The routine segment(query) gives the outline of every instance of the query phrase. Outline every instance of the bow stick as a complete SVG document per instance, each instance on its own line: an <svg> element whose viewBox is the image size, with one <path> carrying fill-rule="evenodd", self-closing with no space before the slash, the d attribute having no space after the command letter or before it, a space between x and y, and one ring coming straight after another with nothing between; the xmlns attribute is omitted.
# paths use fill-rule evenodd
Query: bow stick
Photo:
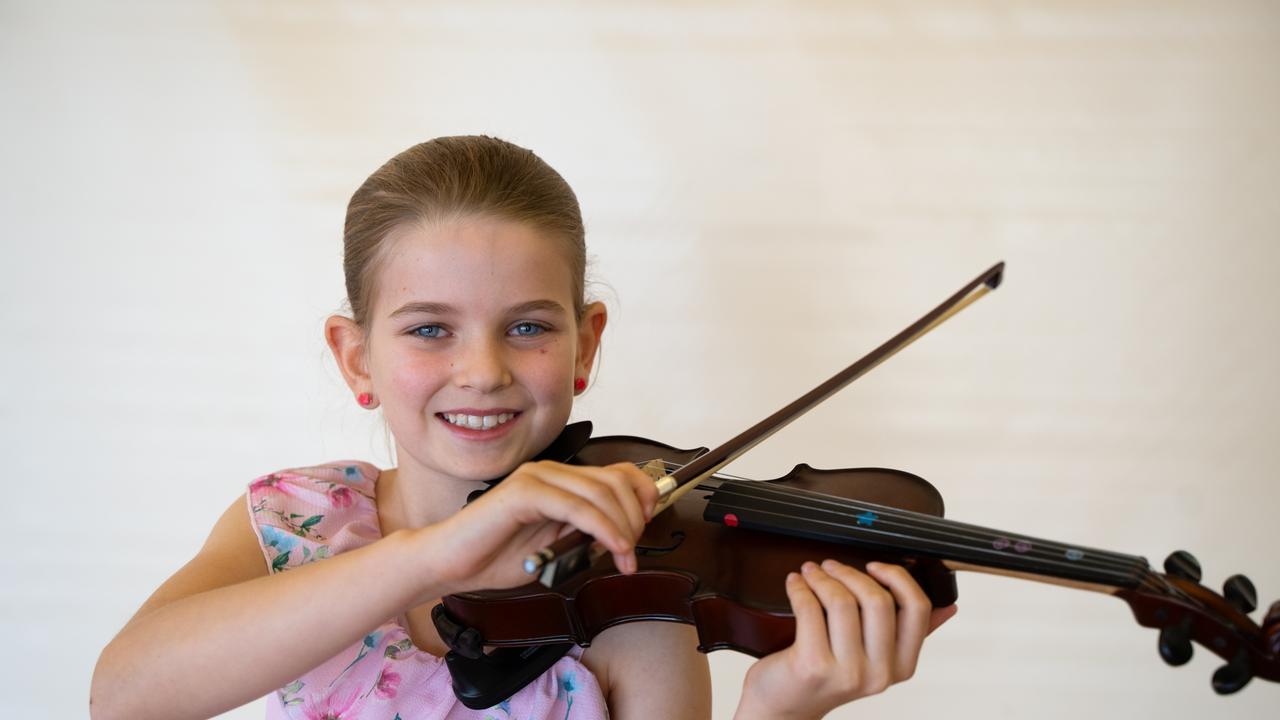
<svg viewBox="0 0 1280 720"><path fill-rule="evenodd" d="M984 272L930 312L863 357L780 410L742 432L728 441L668 475L656 478L660 499L654 515L667 509L702 480L708 477L901 350L1000 284L1003 278L1004 262L999 262ZM603 551L592 551L593 537L575 530L523 560L525 573L538 575L538 581L547 587L553 587L591 564Z"/></svg>

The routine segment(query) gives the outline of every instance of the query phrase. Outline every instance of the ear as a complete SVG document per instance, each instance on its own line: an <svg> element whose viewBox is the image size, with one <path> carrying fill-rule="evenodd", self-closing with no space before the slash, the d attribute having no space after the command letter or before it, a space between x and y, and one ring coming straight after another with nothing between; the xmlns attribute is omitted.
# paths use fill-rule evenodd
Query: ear
<svg viewBox="0 0 1280 720"><path fill-rule="evenodd" d="M334 356L340 370L353 394L372 393L373 389L366 362L366 349L364 332L354 320L339 315L329 316L325 323L325 339Z"/></svg>
<svg viewBox="0 0 1280 720"><path fill-rule="evenodd" d="M600 302L592 302L584 308L582 317L578 323L578 348L576 360L576 370L583 379L588 378L594 364L600 344L602 334L607 322L607 310L604 304Z"/></svg>

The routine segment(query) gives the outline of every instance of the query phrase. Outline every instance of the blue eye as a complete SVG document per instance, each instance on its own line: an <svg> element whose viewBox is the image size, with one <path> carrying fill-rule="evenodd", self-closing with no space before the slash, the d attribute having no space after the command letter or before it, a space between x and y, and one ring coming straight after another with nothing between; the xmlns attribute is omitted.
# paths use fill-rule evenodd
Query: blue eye
<svg viewBox="0 0 1280 720"><path fill-rule="evenodd" d="M521 322L512 327L510 334L521 337L531 337L539 335L546 332L547 328L539 324L531 322Z"/></svg>
<svg viewBox="0 0 1280 720"><path fill-rule="evenodd" d="M413 329L411 332L415 336L428 339L433 339L442 337L445 331L440 325L425 325Z"/></svg>

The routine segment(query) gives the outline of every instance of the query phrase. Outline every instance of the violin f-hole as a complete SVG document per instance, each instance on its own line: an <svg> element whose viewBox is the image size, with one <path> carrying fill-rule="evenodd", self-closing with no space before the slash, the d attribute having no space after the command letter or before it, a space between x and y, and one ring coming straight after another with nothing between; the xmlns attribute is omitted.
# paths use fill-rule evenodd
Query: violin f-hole
<svg viewBox="0 0 1280 720"><path fill-rule="evenodd" d="M671 533L672 544L666 546L646 545L637 544L636 549L636 555L649 557L665 555L677 549L684 542L686 535L684 531L677 530Z"/></svg>

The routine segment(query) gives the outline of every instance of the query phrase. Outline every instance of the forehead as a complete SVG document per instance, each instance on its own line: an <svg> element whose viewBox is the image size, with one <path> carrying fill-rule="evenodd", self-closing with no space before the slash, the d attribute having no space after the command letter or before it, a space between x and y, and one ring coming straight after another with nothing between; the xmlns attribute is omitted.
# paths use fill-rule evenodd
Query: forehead
<svg viewBox="0 0 1280 720"><path fill-rule="evenodd" d="M573 309L571 273L564 243L523 223L489 218L467 218L428 224L414 223L403 225L388 235L386 253L381 260L376 285L375 317L383 318L407 301L441 302L478 311L501 309L524 302L547 299L559 302L567 309Z"/></svg>

